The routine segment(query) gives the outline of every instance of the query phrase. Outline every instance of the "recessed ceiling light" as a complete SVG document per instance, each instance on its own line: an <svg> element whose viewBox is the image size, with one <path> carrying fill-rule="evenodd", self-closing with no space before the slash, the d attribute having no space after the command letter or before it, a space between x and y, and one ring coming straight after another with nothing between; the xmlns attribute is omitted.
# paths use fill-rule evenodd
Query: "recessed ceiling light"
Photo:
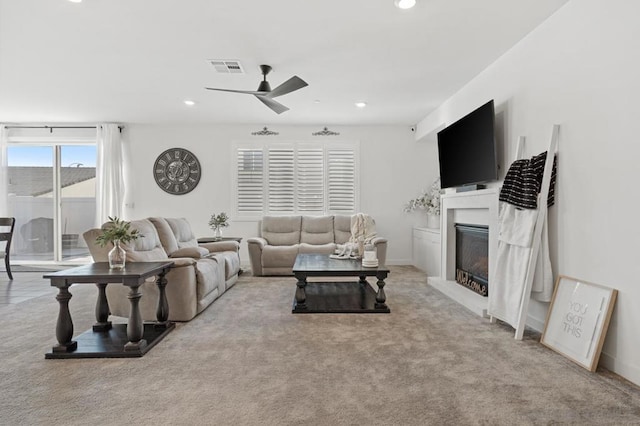
<svg viewBox="0 0 640 426"><path fill-rule="evenodd" d="M321 101L317 99L313 101L316 105L317 104L321 103Z"/></svg>
<svg viewBox="0 0 640 426"><path fill-rule="evenodd" d="M360 101L361 102L356 102L355 105L357 108L365 108L367 105L367 103Z"/></svg>
<svg viewBox="0 0 640 426"><path fill-rule="evenodd" d="M195 104L195 102L191 100L185 100L184 103L185 105L190 106L194 106Z"/></svg>
<svg viewBox="0 0 640 426"><path fill-rule="evenodd" d="M402 9L409 9L415 6L416 2L416 0L394 0L394 3L397 8Z"/></svg>
<svg viewBox="0 0 640 426"><path fill-rule="evenodd" d="M71 2L76 3L80 3L83 1L81 0L69 0Z"/></svg>

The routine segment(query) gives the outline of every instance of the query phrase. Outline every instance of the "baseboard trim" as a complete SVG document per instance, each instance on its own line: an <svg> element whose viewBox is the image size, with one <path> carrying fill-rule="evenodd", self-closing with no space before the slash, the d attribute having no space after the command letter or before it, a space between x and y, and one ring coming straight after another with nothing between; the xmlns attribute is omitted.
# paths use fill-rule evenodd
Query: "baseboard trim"
<svg viewBox="0 0 640 426"><path fill-rule="evenodd" d="M599 362L599 365L616 374L633 383L638 386L640 386L640 367L619 361L614 357L602 351Z"/></svg>
<svg viewBox="0 0 640 426"><path fill-rule="evenodd" d="M386 266L394 266L392 265L402 266L413 265L413 260L411 259L387 259L386 264Z"/></svg>

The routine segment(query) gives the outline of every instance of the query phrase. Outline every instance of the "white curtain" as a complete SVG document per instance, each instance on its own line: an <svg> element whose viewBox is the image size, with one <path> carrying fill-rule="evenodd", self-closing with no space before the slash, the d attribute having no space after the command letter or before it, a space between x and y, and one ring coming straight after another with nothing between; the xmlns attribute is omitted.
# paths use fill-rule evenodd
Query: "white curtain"
<svg viewBox="0 0 640 426"><path fill-rule="evenodd" d="M109 216L113 216L122 217L124 210L124 199L125 195L124 176L124 165L123 142L118 124L101 124L97 126L97 156L96 179L96 226L100 226L107 221Z"/></svg>
<svg viewBox="0 0 640 426"><path fill-rule="evenodd" d="M7 130L5 126L0 124L0 217L6 217L10 214L8 206L8 185L9 183L8 178L7 141Z"/></svg>

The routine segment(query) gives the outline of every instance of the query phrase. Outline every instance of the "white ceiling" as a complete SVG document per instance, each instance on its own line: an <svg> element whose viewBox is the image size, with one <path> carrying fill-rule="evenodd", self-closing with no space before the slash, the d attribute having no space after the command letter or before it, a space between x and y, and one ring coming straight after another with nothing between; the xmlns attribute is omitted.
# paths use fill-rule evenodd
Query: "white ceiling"
<svg viewBox="0 0 640 426"><path fill-rule="evenodd" d="M65 0L0 0L0 122L96 122L151 123L344 124L415 124L562 6L568 0L420 0L414 9L405 11L395 8L392 0L84 0L79 5ZM273 88L295 74L303 78L310 86L276 99L292 109L278 116L250 95L205 91L204 86L256 90L261 79L259 65L264 63L274 67L268 78ZM237 59L245 68L245 75L218 75L206 59ZM354 102L364 100L369 106L361 110L354 108ZM196 101L194 108L184 105L185 98Z"/></svg>

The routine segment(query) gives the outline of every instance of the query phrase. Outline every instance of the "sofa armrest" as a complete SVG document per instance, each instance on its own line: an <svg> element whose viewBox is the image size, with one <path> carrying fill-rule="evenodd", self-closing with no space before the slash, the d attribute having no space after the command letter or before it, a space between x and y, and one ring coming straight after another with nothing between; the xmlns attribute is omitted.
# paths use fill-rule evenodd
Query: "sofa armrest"
<svg viewBox="0 0 640 426"><path fill-rule="evenodd" d="M197 247L187 247L176 250L169 255L170 258L188 258L199 259L209 254L209 251L203 248Z"/></svg>
<svg viewBox="0 0 640 426"><path fill-rule="evenodd" d="M376 249L377 257L380 264L386 265L386 256L388 241L386 238L380 237L376 237L371 240L370 244L373 244Z"/></svg>
<svg viewBox="0 0 640 426"><path fill-rule="evenodd" d="M247 240L250 262L253 276L258 276L262 275L262 253L263 249L268 243L264 238L258 237L252 237Z"/></svg>
<svg viewBox="0 0 640 426"><path fill-rule="evenodd" d="M215 252L230 251L238 252L240 245L237 241L221 241L217 242L205 243L200 243L198 246L207 250L211 253Z"/></svg>
<svg viewBox="0 0 640 426"><path fill-rule="evenodd" d="M261 248L260 249L264 248L264 246L268 245L268 244L267 240L261 237L252 237L246 240L249 245L254 244L252 245L257 245Z"/></svg>
<svg viewBox="0 0 640 426"><path fill-rule="evenodd" d="M170 268L173 269L180 267L191 266L196 265L197 261L195 259L187 257L182 257L184 258L174 258L170 259L174 262L174 265Z"/></svg>
<svg viewBox="0 0 640 426"><path fill-rule="evenodd" d="M374 244L372 245L377 246L378 244L387 243L388 241L386 238L382 237L375 237L371 240L371 244Z"/></svg>

